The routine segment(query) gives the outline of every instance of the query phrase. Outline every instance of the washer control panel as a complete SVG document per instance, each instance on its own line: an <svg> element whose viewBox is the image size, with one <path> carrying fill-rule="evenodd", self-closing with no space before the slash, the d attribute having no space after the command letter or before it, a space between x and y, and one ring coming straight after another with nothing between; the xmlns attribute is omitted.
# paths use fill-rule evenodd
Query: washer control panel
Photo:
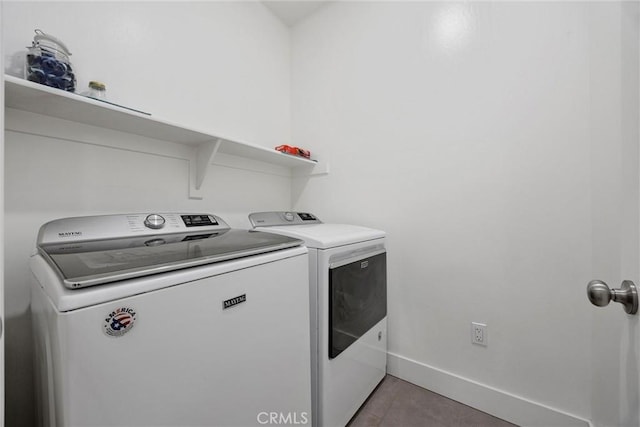
<svg viewBox="0 0 640 427"><path fill-rule="evenodd" d="M169 234L173 233L204 232L213 232L230 229L227 223L219 217L209 214L152 213L145 213L141 214L128 214L65 218L54 220L41 227L38 238L38 244L107 239L126 237Z"/></svg>
<svg viewBox="0 0 640 427"><path fill-rule="evenodd" d="M144 225L148 228L153 229L160 229L164 226L166 221L165 218L158 214L151 214L146 217L144 221Z"/></svg>
<svg viewBox="0 0 640 427"><path fill-rule="evenodd" d="M212 215L180 215L186 227L194 227L211 226L215 226L219 225L217 219Z"/></svg>
<svg viewBox="0 0 640 427"><path fill-rule="evenodd" d="M259 212L250 214L249 219L253 227L277 226L288 225L321 224L322 222L316 216L310 213L300 212L283 211L281 212L276 211L272 212Z"/></svg>

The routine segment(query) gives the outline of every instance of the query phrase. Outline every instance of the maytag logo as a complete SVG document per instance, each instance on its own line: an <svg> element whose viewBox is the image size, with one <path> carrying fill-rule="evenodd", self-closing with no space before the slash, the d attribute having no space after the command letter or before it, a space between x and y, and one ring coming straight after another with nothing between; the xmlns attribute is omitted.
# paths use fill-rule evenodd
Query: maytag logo
<svg viewBox="0 0 640 427"><path fill-rule="evenodd" d="M72 231L68 232L59 232L58 235L60 237L73 237L82 236L82 232L80 231Z"/></svg>
<svg viewBox="0 0 640 427"><path fill-rule="evenodd" d="M242 294L242 295L223 301L223 309L227 309L244 302L246 302L246 294Z"/></svg>

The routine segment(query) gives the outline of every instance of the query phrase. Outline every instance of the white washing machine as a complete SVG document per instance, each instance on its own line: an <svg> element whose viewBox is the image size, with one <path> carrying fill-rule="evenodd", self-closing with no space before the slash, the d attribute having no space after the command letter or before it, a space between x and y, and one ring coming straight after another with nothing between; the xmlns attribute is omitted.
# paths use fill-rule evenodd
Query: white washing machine
<svg viewBox="0 0 640 427"><path fill-rule="evenodd" d="M214 215L172 214L132 214L60 219L41 226L36 253L29 262L33 273L32 302L36 348L40 426L240 426L263 425L275 420L278 424L310 424L311 415L308 285L308 255L300 240L270 233L230 229L222 219Z"/></svg>
<svg viewBox="0 0 640 427"><path fill-rule="evenodd" d="M303 240L309 251L309 275L311 326L312 424L317 427L328 427L345 426L386 374L387 348L387 282L385 232L359 226L336 224L324 224L312 214L291 212L261 212L248 215L253 228Z"/></svg>

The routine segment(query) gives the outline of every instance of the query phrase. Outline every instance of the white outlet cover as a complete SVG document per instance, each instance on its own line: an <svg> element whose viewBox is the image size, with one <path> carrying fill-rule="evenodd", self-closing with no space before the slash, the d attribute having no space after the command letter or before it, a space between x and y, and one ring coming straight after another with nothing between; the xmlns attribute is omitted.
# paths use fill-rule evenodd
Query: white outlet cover
<svg viewBox="0 0 640 427"><path fill-rule="evenodd" d="M488 346L488 340L487 325L482 323L472 322L471 325L471 343L483 346Z"/></svg>

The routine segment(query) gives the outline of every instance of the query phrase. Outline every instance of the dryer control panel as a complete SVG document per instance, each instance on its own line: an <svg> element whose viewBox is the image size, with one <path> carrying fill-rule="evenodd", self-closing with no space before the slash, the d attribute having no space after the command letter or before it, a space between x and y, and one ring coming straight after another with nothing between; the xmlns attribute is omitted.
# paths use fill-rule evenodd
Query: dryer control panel
<svg viewBox="0 0 640 427"><path fill-rule="evenodd" d="M250 214L249 219L253 227L277 226L290 225L321 224L322 222L314 215L310 213L285 211L275 211L271 212L259 212Z"/></svg>

